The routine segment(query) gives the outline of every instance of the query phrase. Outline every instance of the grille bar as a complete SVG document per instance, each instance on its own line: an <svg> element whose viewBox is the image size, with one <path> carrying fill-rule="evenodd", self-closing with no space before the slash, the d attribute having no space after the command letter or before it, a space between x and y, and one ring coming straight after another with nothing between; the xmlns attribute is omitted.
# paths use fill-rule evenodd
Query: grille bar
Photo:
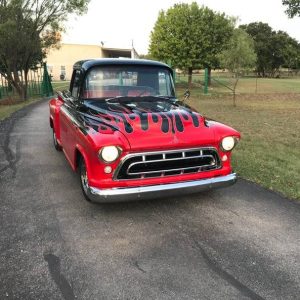
<svg viewBox="0 0 300 300"><path fill-rule="evenodd" d="M171 176L195 173L219 169L221 164L217 150L214 148L191 148L193 149L174 150L166 151L150 152L130 154L124 157L121 162L115 173L114 178L116 180L140 179Z"/></svg>
<svg viewBox="0 0 300 300"><path fill-rule="evenodd" d="M184 171L185 170L199 168L199 169L207 167L209 167L215 164L215 160L213 156L211 155L207 155L200 157L200 156L197 158L207 158L211 159L212 163L204 165L203 164L197 165L190 167L185 167L173 169L169 169L153 171L152 171L132 172L129 170L135 166L143 165L146 163L142 162L137 162L130 164L127 170L127 175L147 174L155 173L160 172L180 171ZM182 161L182 159L167 159L169 160L163 159L163 161ZM152 164L154 163L158 163L163 162L160 160L153 160L148 162ZM190 160L195 158L196 157L191 157L189 158L185 158L185 160L189 159Z"/></svg>

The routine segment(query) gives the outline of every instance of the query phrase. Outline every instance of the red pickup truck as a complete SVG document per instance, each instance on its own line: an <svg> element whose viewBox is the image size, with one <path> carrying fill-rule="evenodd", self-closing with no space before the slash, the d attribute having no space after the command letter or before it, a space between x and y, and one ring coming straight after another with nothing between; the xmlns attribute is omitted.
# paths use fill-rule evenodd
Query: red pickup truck
<svg viewBox="0 0 300 300"><path fill-rule="evenodd" d="M69 91L59 92L57 97L50 100L50 125L52 129L55 149L63 151L73 170L79 172L81 186L85 199L97 202L113 202L160 197L193 193L209 189L229 186L236 181L236 174L232 172L231 161L231 152L240 138L239 132L223 124L208 120L184 103L176 98L175 94L172 69L165 64L153 61L124 59L100 59L80 61L75 64Z"/></svg>

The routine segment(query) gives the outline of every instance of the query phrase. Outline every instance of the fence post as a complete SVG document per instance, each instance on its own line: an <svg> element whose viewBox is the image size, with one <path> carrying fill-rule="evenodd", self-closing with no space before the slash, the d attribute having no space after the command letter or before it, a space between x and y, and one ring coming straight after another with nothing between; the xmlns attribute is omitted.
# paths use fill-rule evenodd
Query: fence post
<svg viewBox="0 0 300 300"><path fill-rule="evenodd" d="M0 100L2 97L2 89L4 89L4 81L2 76L0 74L0 80L1 78L0 85Z"/></svg>
<svg viewBox="0 0 300 300"><path fill-rule="evenodd" d="M53 94L53 90L50 77L48 73L47 66L45 62L43 65L43 73L42 90L42 95L48 97L52 96Z"/></svg>
<svg viewBox="0 0 300 300"><path fill-rule="evenodd" d="M204 94L207 95L208 93L208 78L209 80L208 75L208 68L205 68L204 79Z"/></svg>

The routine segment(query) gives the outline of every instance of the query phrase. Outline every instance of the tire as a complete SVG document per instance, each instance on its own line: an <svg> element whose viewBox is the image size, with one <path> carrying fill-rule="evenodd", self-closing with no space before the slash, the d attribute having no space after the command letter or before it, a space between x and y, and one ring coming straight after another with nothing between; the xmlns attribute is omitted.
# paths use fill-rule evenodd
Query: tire
<svg viewBox="0 0 300 300"><path fill-rule="evenodd" d="M83 194L85 199L89 202L91 202L91 201L88 196L88 187L89 187L88 183L88 179L87 175L86 166L85 162L83 158L81 158L79 162L79 175L80 183L82 191Z"/></svg>
<svg viewBox="0 0 300 300"><path fill-rule="evenodd" d="M56 135L54 130L54 128L52 132L53 134L53 142L54 146L57 151L62 151L62 147L60 146L57 140Z"/></svg>

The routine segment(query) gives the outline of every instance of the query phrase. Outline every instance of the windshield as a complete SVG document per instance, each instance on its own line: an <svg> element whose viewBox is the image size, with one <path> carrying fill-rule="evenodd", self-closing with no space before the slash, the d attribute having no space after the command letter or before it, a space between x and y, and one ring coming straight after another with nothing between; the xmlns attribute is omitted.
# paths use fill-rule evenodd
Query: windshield
<svg viewBox="0 0 300 300"><path fill-rule="evenodd" d="M175 97L172 77L168 69L159 67L143 66L99 66L91 69L87 75L85 81L83 93L83 98L87 99L104 98L104 99L118 97L135 97L152 96L171 97Z"/></svg>

